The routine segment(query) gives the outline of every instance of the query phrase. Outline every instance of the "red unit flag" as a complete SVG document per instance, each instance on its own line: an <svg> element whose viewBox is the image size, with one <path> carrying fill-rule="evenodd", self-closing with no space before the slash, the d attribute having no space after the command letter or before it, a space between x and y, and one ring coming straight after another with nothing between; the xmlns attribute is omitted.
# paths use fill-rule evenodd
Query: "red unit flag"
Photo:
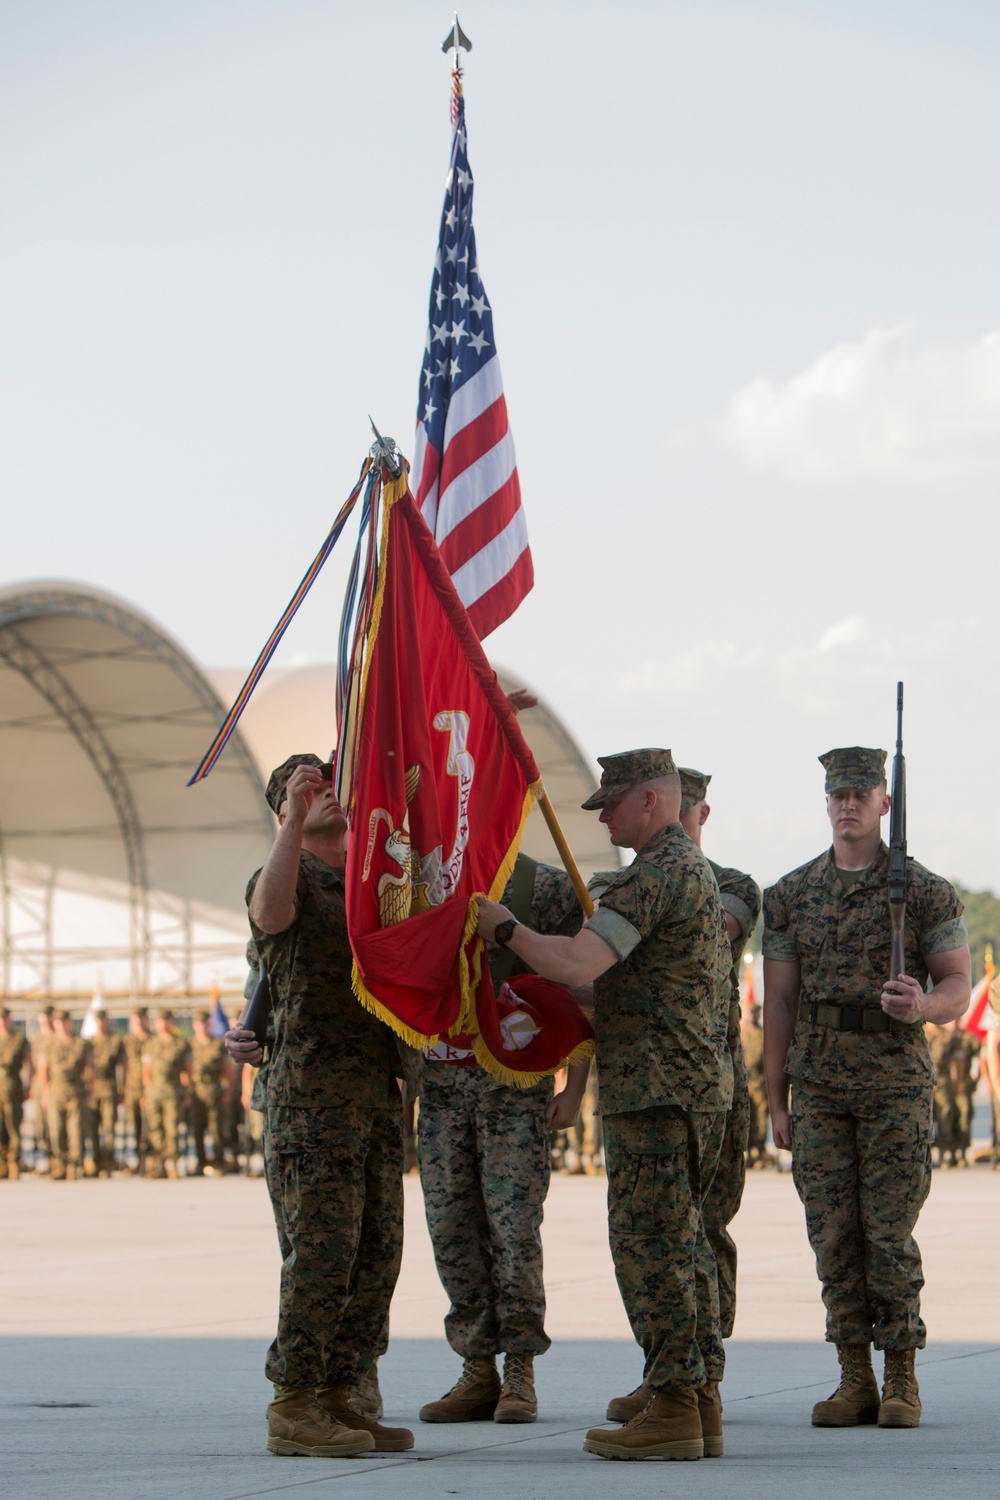
<svg viewBox="0 0 1000 1500"><path fill-rule="evenodd" d="M402 477L385 484L378 572L372 603L352 760L347 878L348 924L354 958L354 985L360 1000L414 1046L449 1033L471 1035L479 1062L510 1082L525 1084L592 1050L590 1026L565 991L550 1005L543 993L526 997L526 1023L510 1025L511 999L497 1006L480 938L475 935L477 891L498 900L512 870L523 825L541 785L538 769L427 528Z"/></svg>

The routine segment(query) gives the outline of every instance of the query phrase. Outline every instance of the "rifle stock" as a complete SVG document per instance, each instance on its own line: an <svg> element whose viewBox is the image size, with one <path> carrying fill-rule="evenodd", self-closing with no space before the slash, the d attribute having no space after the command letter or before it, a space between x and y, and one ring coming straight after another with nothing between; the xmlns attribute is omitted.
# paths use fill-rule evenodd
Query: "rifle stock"
<svg viewBox="0 0 1000 1500"><path fill-rule="evenodd" d="M905 969L904 931L907 895L905 762L902 743L903 682L897 683L897 738L892 773L889 854L888 893L892 938L891 968L890 979L896 979Z"/></svg>

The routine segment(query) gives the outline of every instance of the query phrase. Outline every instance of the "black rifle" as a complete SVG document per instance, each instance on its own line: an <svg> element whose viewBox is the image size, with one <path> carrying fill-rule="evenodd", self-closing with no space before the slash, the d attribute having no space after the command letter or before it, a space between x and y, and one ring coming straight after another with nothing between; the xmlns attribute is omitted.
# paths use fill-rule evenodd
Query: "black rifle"
<svg viewBox="0 0 1000 1500"><path fill-rule="evenodd" d="M266 1049L268 1027L272 1006L270 984L265 965L261 959L258 980L241 1022L242 1027L253 1032L258 1045L262 1051Z"/></svg>
<svg viewBox="0 0 1000 1500"><path fill-rule="evenodd" d="M902 745L903 682L897 683L897 737L892 773L888 881L888 897L892 936L891 965L890 979L894 980L905 971L904 929L907 894L905 764Z"/></svg>

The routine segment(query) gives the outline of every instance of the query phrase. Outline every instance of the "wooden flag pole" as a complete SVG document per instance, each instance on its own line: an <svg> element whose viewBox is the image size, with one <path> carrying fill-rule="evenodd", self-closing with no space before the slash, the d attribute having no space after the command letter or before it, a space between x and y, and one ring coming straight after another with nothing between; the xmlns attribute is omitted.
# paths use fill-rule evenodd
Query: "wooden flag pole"
<svg viewBox="0 0 1000 1500"><path fill-rule="evenodd" d="M586 919L593 915L595 908L580 871L566 840L547 793L543 789L537 799L538 805L546 822L566 871L570 878Z"/></svg>

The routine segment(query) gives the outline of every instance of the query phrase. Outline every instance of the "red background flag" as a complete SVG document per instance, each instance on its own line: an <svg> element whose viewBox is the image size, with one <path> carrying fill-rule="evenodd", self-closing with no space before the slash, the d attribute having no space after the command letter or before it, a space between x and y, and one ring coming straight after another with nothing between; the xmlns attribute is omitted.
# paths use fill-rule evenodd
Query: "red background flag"
<svg viewBox="0 0 1000 1500"><path fill-rule="evenodd" d="M512 870L521 830L540 784L537 766L403 478L386 484L378 577L372 606L355 753L347 868L348 924L355 961L355 988L359 998L411 1044L420 1045L448 1031L472 1034L478 1059L498 1074L523 1073L523 1082L558 1067L569 1054L590 1050L590 1030L578 1008L543 1007L530 1048L505 1045L480 938L475 937L475 892L498 899Z"/></svg>

